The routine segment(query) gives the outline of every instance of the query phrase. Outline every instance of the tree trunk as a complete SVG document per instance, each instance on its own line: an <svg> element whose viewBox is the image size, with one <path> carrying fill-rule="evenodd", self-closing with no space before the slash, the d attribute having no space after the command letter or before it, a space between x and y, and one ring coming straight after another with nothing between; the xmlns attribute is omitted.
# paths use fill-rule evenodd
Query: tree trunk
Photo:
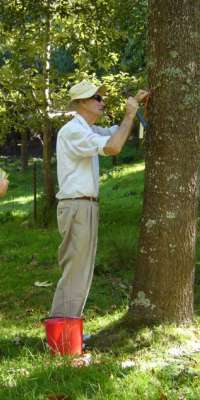
<svg viewBox="0 0 200 400"><path fill-rule="evenodd" d="M52 147L52 138L50 122L47 117L46 123L43 127L43 165L44 177L45 199L45 206L50 212L50 209L54 206L55 202L55 197L54 184L52 171L51 167Z"/></svg>
<svg viewBox="0 0 200 400"><path fill-rule="evenodd" d="M45 207L49 214L53 205L55 204L55 196L53 176L51 168L52 144L52 134L51 123L48 114L50 110L51 101L50 96L50 63L51 53L50 30L51 29L50 22L51 15L50 10L51 0L46 0L46 18L45 22L44 43L44 58L43 75L44 87L43 92L44 106L43 111L44 115L43 128L42 127L43 135L43 164L44 178L45 198L46 202Z"/></svg>
<svg viewBox="0 0 200 400"><path fill-rule="evenodd" d="M199 36L200 28L200 19L199 6L197 0L149 0L149 82L153 92L150 102L149 111L149 119L150 127L146 133L145 182L144 201L135 277L133 285L132 299L130 309L130 318L136 322L148 323L159 321L174 321L178 323L192 320L193 314L193 294L197 215L197 179L199 156L199 113L200 109L199 89L200 85L199 68L200 40Z"/></svg>
<svg viewBox="0 0 200 400"><path fill-rule="evenodd" d="M23 131L21 134L21 162L22 170L25 171L27 169L28 165L28 135L26 131Z"/></svg>

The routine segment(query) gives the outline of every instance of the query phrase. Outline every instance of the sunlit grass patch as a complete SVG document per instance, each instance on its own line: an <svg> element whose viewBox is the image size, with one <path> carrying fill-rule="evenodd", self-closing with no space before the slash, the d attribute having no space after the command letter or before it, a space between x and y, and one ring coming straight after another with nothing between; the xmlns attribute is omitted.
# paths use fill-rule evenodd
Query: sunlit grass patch
<svg viewBox="0 0 200 400"><path fill-rule="evenodd" d="M15 204L15 203L20 205L21 204L22 206L28 203L33 201L33 196L28 195L26 196L20 196L16 198L13 198L9 200L4 200L3 203L5 205L11 204Z"/></svg>
<svg viewBox="0 0 200 400"><path fill-rule="evenodd" d="M103 185L103 182L110 178L116 178L125 177L131 174L136 174L137 172L144 171L145 166L144 163L145 162L140 162L140 163L132 165L118 166L112 168L114 169L108 170L109 171L103 173L100 178L100 181Z"/></svg>

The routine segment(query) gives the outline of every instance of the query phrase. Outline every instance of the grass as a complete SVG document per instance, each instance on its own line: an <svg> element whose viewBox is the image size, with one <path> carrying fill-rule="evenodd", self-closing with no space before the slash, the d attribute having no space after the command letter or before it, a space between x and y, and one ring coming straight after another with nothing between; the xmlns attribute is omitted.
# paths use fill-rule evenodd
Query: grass
<svg viewBox="0 0 200 400"><path fill-rule="evenodd" d="M67 400L146 400L200 400L200 353L195 347L200 341L199 318L199 265L197 260L196 295L196 318L193 325L187 326L161 325L150 328L146 327L139 330L127 330L120 322L127 310L129 298L129 290L132 282L138 234L138 229L142 205L144 163L138 160L136 152L134 156L136 163L123 164L120 158L118 166L112 166L111 158L104 158L101 167L101 202L99 242L94 280L85 311L84 331L97 334L95 342L91 344L89 349L92 359L90 365L77 368L69 357L51 357L44 341L44 330L39 320L48 314L59 272L57 261L57 250L60 240L55 222L48 230L30 223L30 213L33 207L32 186L32 163L26 173L21 172L18 160L1 160L0 166L4 166L9 173L11 183L8 194L1 202L0 221L0 317L1 328L0 349L0 400L41 400L56 399L55 395L64 394ZM42 184L41 161L38 159L38 198L42 193ZM45 287L35 287L35 281L49 281L53 286ZM200 259L199 245L197 255Z"/></svg>

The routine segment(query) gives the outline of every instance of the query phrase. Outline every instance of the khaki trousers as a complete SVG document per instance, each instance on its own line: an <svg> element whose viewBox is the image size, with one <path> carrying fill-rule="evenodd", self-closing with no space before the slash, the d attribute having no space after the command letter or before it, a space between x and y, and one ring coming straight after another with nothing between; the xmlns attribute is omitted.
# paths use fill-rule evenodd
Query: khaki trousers
<svg viewBox="0 0 200 400"><path fill-rule="evenodd" d="M93 276L97 242L98 222L98 203L90 200L68 199L59 201L57 211L58 229L63 239L58 252L58 260L63 272L62 276L57 285L53 300L52 307L50 314L51 317L80 317L83 311L89 292Z"/></svg>

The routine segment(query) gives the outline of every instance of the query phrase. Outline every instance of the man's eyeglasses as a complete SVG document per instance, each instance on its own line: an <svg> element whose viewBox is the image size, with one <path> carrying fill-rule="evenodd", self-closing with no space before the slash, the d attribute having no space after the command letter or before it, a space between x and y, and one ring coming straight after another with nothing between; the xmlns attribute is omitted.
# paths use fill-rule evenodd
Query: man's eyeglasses
<svg viewBox="0 0 200 400"><path fill-rule="evenodd" d="M92 96L91 99L94 99L99 102L102 102L103 100L102 96L98 94L96 94Z"/></svg>

